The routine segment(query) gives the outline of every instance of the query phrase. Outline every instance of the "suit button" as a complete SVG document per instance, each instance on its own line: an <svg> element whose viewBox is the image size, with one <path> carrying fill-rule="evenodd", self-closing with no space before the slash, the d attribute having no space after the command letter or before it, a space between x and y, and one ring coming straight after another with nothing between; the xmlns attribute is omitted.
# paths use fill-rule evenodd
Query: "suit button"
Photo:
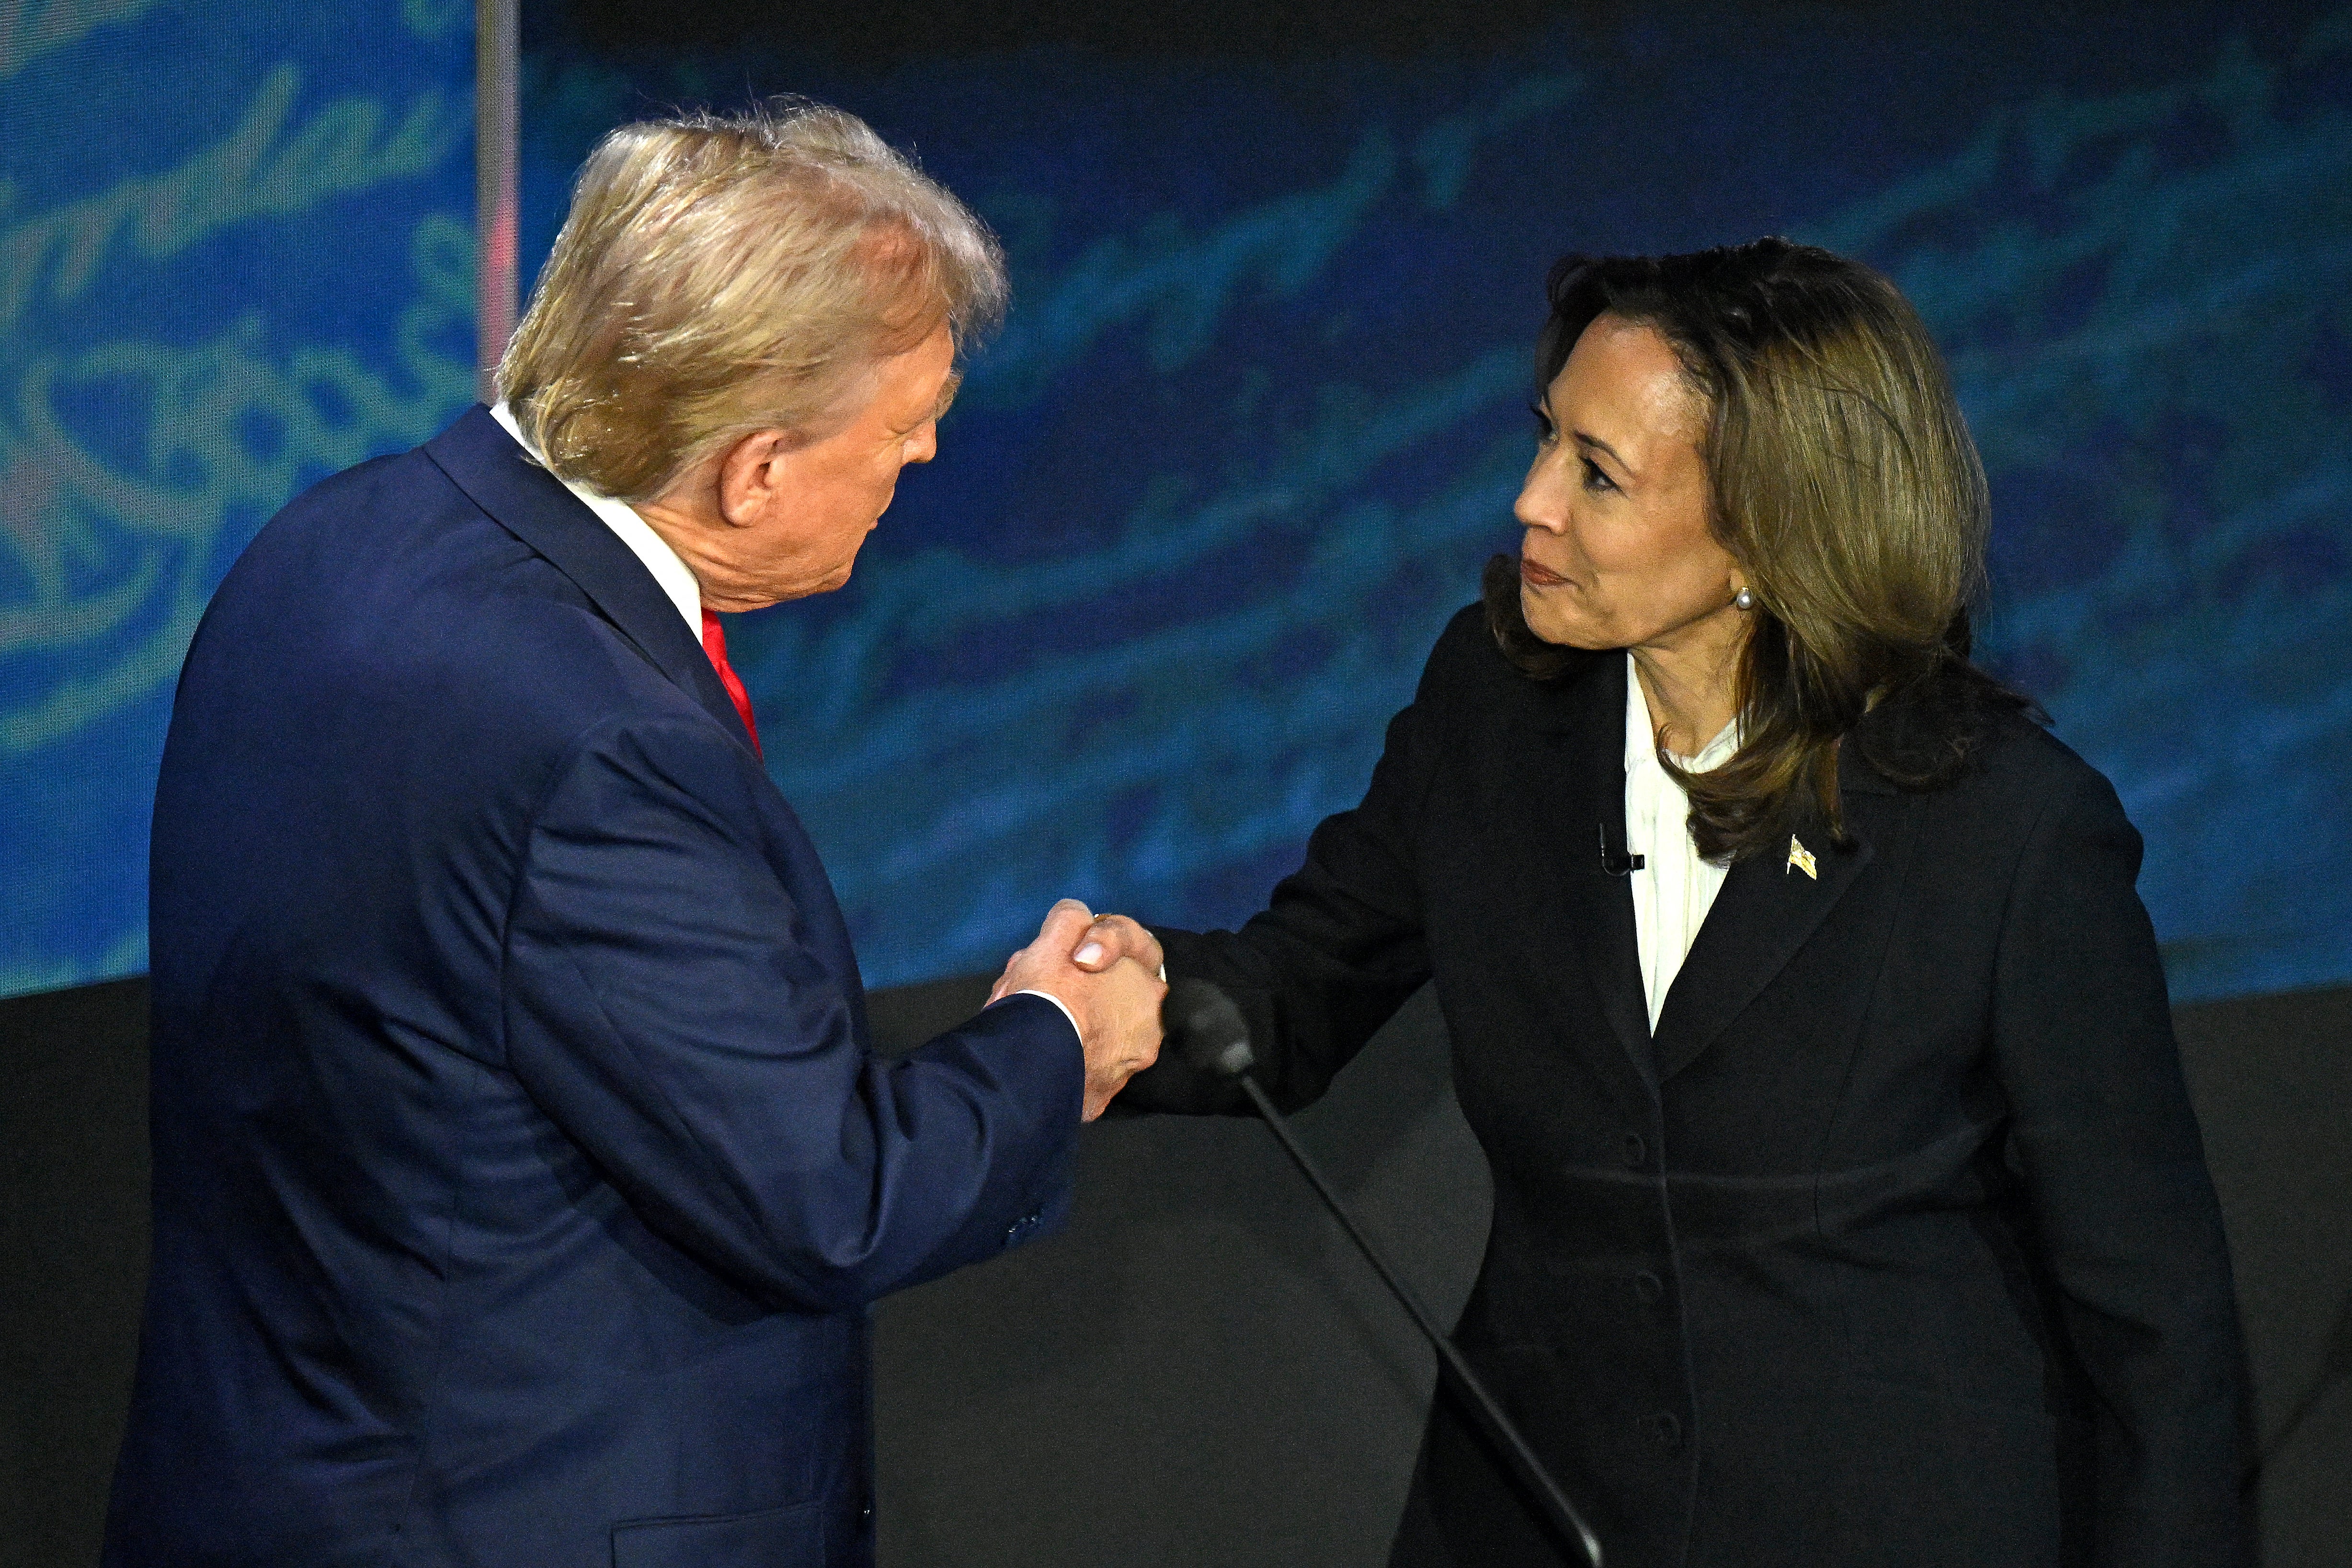
<svg viewBox="0 0 2352 1568"><path fill-rule="evenodd" d="M1644 1270L1638 1273L1633 1277L1633 1289L1640 1300L1645 1305L1655 1305L1662 1300L1664 1288L1659 1277L1652 1272Z"/></svg>
<svg viewBox="0 0 2352 1568"><path fill-rule="evenodd" d="M1640 1169L1645 1164L1647 1156L1647 1145L1643 1136L1637 1132L1629 1132L1624 1135L1622 1145L1622 1154L1625 1164L1630 1168Z"/></svg>
<svg viewBox="0 0 2352 1568"><path fill-rule="evenodd" d="M1679 1451L1683 1442L1683 1431L1679 1420L1674 1414L1663 1412L1645 1418L1643 1424L1653 1438L1663 1450L1670 1453Z"/></svg>

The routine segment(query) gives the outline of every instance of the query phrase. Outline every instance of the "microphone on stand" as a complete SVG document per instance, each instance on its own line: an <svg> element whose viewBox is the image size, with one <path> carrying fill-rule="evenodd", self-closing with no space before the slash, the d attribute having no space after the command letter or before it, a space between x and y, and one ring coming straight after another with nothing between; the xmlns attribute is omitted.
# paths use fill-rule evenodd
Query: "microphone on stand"
<svg viewBox="0 0 2352 1568"><path fill-rule="evenodd" d="M1591 1568L1601 1568L1602 1552L1597 1537L1444 1331L1368 1239L1254 1076L1255 1058L1246 1024L1233 999L1214 984L1193 977L1172 981L1161 1007L1165 1041L1191 1068L1216 1079L1237 1083L1313 1189L1431 1345L1477 1423L1511 1460L1528 1496L1565 1539L1578 1542Z"/></svg>

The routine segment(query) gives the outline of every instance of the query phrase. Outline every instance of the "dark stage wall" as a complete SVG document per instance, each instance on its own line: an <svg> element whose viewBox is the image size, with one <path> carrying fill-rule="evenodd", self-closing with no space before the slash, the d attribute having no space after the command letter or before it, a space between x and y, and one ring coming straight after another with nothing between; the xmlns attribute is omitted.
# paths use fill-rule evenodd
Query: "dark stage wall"
<svg viewBox="0 0 2352 1568"><path fill-rule="evenodd" d="M1269 1141L1255 1124L1144 1119L1099 1122L1086 1134L1076 1221L1060 1238L887 1300L877 1312L885 1568L1195 1564L1378 1568L1402 1497L1432 1375L1430 1359ZM130 1377L146 1241L145 984L133 979L0 1004L0 1568L76 1568L90 1563ZM2264 1446L2264 1568L2343 1568L2352 1528L2352 988L2187 1006L2176 1013L2237 1260ZM1459 1311L1486 1234L1486 1174L1451 1098L1442 1025L1426 994L1412 1004L1300 1124L1308 1142L1443 1316ZM873 1012L884 1048L902 1048L964 1016L986 984L954 980L877 994Z"/></svg>

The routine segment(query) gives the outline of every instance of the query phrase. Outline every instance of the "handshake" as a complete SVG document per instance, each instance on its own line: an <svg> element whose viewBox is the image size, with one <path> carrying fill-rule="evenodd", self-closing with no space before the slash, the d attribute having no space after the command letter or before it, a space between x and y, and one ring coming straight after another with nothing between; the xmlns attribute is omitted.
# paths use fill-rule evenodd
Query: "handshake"
<svg viewBox="0 0 2352 1568"><path fill-rule="evenodd" d="M1013 954L990 994L991 1004L1016 993L1037 992L1050 995L1066 1008L1079 1031L1086 1066L1083 1120L1095 1120L1134 1074L1153 1065L1161 1043L1160 1005L1169 988L1160 976L1163 959L1160 943L1145 928L1124 915L1094 915L1082 901L1065 899L1054 905L1033 943Z"/></svg>

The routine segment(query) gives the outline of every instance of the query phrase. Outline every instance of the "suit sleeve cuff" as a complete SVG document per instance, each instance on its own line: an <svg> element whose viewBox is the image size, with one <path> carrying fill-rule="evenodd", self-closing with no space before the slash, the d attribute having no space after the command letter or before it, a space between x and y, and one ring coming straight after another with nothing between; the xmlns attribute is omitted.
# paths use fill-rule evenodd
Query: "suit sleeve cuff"
<svg viewBox="0 0 2352 1568"><path fill-rule="evenodd" d="M1083 1033L1069 1007L1056 996L1041 990L1029 989L1011 994L1006 997L998 1000L1009 1000L1011 995L1024 995L1039 997L1051 1003L1067 1020L1076 1037L1083 1044Z"/></svg>

